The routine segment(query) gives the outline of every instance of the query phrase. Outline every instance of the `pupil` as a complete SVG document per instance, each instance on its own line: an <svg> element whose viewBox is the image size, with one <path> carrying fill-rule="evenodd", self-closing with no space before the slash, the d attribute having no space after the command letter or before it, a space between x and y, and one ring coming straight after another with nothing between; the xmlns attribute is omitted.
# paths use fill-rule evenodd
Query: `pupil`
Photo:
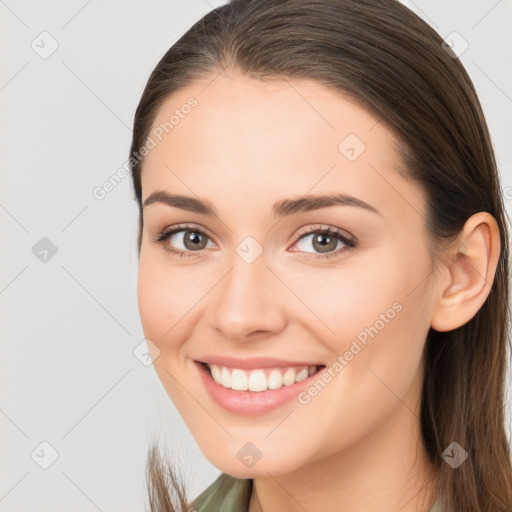
<svg viewBox="0 0 512 512"><path fill-rule="evenodd" d="M202 243L200 234L196 232L190 231L189 230L186 234L185 241L185 245L189 248L195 249L199 248L203 248L204 244L205 243ZM196 247L193 246L195 245Z"/></svg>
<svg viewBox="0 0 512 512"><path fill-rule="evenodd" d="M337 240L329 234L318 234L314 239L314 244L319 246L315 248L320 252L327 252L331 249L335 248ZM330 248L330 246L334 240L334 246Z"/></svg>
<svg viewBox="0 0 512 512"><path fill-rule="evenodd" d="M189 236L188 237L189 241L194 242L192 243L197 243L199 240L198 234L194 232L189 232Z"/></svg>

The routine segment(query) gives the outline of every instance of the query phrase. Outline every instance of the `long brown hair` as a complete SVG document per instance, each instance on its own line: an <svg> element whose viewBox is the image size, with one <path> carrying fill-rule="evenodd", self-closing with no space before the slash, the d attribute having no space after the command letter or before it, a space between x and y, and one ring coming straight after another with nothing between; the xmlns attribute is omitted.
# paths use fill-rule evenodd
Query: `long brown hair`
<svg viewBox="0 0 512 512"><path fill-rule="evenodd" d="M404 175L421 184L426 196L428 238L434 249L455 238L471 214L482 211L490 213L498 223L501 240L501 252L494 282L485 303L474 317L460 328L447 332L430 331L426 341L426 357L421 409L421 431L426 451L439 476L438 496L445 512L510 512L512 508L512 472L510 450L505 429L505 389L507 345L510 320L509 289L509 238L497 167L488 128L474 86L459 59L444 45L441 37L424 21L396 0L234 0L207 14L190 28L165 54L151 74L135 114L131 157L133 185L140 212L138 245L140 250L143 225L141 197L141 176L143 161L138 152L147 140L158 109L170 95L196 81L230 68L260 80L289 78L310 79L350 96L392 130L400 142L399 152L404 165ZM154 446L148 459L148 487L151 510L162 512L186 509L184 492L175 479L170 464L159 462ZM455 440L469 453L467 460L455 470L442 459L442 452ZM175 505L171 503L168 486L180 496Z"/></svg>

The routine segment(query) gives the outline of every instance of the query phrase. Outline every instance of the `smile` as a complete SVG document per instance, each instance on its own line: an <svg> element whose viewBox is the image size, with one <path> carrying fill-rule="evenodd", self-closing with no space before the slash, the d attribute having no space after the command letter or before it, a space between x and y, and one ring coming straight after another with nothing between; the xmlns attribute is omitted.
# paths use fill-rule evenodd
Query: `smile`
<svg viewBox="0 0 512 512"><path fill-rule="evenodd" d="M262 392L271 389L278 389L284 386L289 386L301 381L317 372L317 366L309 366L277 368L269 368L250 370L245 370L214 364L206 364L214 381L225 388L242 391Z"/></svg>
<svg viewBox="0 0 512 512"><path fill-rule="evenodd" d="M249 416L265 414L290 402L309 386L322 370L326 368L325 365L309 365L243 369L231 367L220 364L194 361L200 380L203 384L208 394L215 403L230 412Z"/></svg>

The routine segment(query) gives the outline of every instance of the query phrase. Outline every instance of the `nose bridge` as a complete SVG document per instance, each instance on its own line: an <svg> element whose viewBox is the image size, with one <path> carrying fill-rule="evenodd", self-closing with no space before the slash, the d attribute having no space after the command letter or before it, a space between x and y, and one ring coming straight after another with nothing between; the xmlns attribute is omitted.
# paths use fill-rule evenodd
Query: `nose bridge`
<svg viewBox="0 0 512 512"><path fill-rule="evenodd" d="M275 287L279 286L278 281L267 267L267 261L262 247L253 237L246 237L233 251L226 260L229 270L219 284L211 310L210 325L223 332L223 337L236 339L241 341L255 331L268 332L279 330L284 326L285 319L283 309L279 299L282 295Z"/></svg>

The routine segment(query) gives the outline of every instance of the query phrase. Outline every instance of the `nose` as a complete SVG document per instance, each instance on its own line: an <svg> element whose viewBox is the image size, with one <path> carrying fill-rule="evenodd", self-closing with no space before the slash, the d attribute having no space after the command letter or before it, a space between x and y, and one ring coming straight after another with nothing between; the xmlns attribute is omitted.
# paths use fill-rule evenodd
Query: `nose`
<svg viewBox="0 0 512 512"><path fill-rule="evenodd" d="M287 300L283 284L268 266L263 252L254 261L248 262L235 252L233 256L229 261L230 268L212 292L207 310L208 322L211 328L217 331L219 337L243 343L265 338L278 333L285 328L287 320L285 306Z"/></svg>

